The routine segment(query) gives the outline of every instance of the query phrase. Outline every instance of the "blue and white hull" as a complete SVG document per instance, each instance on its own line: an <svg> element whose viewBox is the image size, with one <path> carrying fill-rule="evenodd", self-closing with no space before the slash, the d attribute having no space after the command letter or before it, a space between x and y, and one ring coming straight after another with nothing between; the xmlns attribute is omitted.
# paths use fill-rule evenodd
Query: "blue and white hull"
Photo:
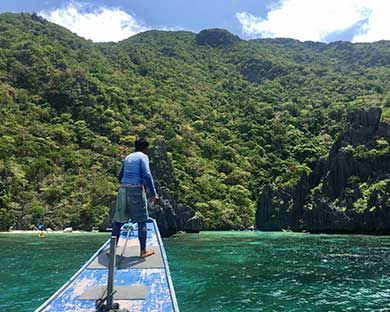
<svg viewBox="0 0 390 312"><path fill-rule="evenodd" d="M117 255L117 266L114 277L114 290L118 290L114 295L114 303L119 303L121 309L126 309L130 311L144 311L175 312L179 311L171 278L166 255L158 228L155 220L149 219L147 223L148 230L147 239L147 249L155 250L156 254L146 258L139 258L139 245L137 229L131 231L129 237L126 230L122 230L116 251ZM68 311L89 312L96 311L96 289L100 289L101 297L105 297L108 273L108 257L105 252L109 247L109 239L83 266L72 278L41 306L35 312L49 311L53 312Z"/></svg>

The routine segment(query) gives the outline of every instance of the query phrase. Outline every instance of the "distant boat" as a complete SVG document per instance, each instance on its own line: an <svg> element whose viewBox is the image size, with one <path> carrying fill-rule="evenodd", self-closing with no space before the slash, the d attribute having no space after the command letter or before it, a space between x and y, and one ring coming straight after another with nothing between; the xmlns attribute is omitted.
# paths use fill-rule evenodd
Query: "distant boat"
<svg viewBox="0 0 390 312"><path fill-rule="evenodd" d="M289 228L285 229L282 229L283 232L294 232Z"/></svg>
<svg viewBox="0 0 390 312"><path fill-rule="evenodd" d="M119 304L121 310L126 309L131 312L140 311L179 312L174 289L162 240L155 220L149 219L147 223L148 232L147 237L147 248L155 250L155 254L146 258L139 257L139 245L137 229L135 224L128 224L123 227L116 252L116 270L114 276L113 302ZM105 251L109 248L110 240L108 240L82 267L77 273L43 304L35 312L49 311L54 312L70 311L85 312L99 311L97 307L107 295L107 284L109 259Z"/></svg>

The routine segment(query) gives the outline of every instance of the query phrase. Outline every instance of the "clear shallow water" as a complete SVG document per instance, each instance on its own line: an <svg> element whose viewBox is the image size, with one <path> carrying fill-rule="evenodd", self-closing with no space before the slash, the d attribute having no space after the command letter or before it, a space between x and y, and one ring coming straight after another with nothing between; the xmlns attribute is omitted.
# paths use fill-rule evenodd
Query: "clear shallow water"
<svg viewBox="0 0 390 312"><path fill-rule="evenodd" d="M233 232L204 232L200 234L178 235L164 240L174 284L181 312L235 311L390 311L390 237L378 236L317 235L286 233ZM0 311L32 311L36 308L74 274L79 268L100 246L108 238L108 234L96 233L49 234L46 239L41 239L35 234L0 234L0 245L3 255L0 265Z"/></svg>
<svg viewBox="0 0 390 312"><path fill-rule="evenodd" d="M374 311L390 311L390 237L338 235L318 235L287 233L232 232L204 232L198 235L190 234L177 236L164 241L167 251L179 305L182 311L188 312L221 311Z"/></svg>
<svg viewBox="0 0 390 312"><path fill-rule="evenodd" d="M38 307L71 277L96 251L110 236L106 233L74 233L64 234L50 233L43 239L38 237L38 234L25 233L21 234L0 233L0 246L2 253L2 257L0 263L0 311L4 312L15 311L33 311Z"/></svg>

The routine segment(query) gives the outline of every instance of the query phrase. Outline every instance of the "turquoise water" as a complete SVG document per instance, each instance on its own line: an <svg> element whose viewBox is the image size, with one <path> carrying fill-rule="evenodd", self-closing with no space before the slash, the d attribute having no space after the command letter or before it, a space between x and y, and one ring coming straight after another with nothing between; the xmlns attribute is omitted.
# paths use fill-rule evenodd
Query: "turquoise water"
<svg viewBox="0 0 390 312"><path fill-rule="evenodd" d="M164 240L174 284L181 312L232 311L390 311L390 237L381 236L317 235L285 233L235 232L204 232L200 234L178 235ZM102 244L108 238L108 234L96 233L89 233L73 234L49 234L47 238L41 239L35 234L0 234L0 245L3 255L0 265L0 311L32 311L63 284Z"/></svg>
<svg viewBox="0 0 390 312"><path fill-rule="evenodd" d="M200 312L209 311L354 311L390 311L390 237L334 235L318 235L287 233L231 232L206 232L199 235L181 235L169 239L165 242L179 304L182 311Z"/></svg>
<svg viewBox="0 0 390 312"><path fill-rule="evenodd" d="M2 253L2 258L0 262L0 311L32 311L39 306L70 278L95 252L110 236L106 233L82 233L78 234L74 233L63 234L51 233L44 239L38 237L38 234L18 234L2 233L0 236L0 246Z"/></svg>

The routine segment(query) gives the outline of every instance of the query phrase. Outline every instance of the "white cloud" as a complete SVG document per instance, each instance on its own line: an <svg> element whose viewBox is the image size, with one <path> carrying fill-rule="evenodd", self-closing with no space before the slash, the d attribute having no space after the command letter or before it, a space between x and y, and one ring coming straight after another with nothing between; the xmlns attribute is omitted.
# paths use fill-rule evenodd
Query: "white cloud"
<svg viewBox="0 0 390 312"><path fill-rule="evenodd" d="M389 16L390 8L390 1L372 0L366 4L370 6L371 13L369 17L366 22L362 26L359 32L354 36L353 41L356 42L370 42L382 40L390 40L390 20Z"/></svg>
<svg viewBox="0 0 390 312"><path fill-rule="evenodd" d="M50 21L65 27L78 35L96 42L120 41L134 35L136 33L148 30L148 28L139 24L135 17L118 8L99 7L91 9L84 4L74 2L70 2L67 6L50 11L43 11L38 14Z"/></svg>
<svg viewBox="0 0 390 312"><path fill-rule="evenodd" d="M354 36L353 41L372 41L384 39L390 39L390 18L385 15L389 12L390 6L390 1L380 0L282 0L275 6L271 7L267 14L266 18L257 17L247 12L240 12L235 15L241 24L243 33L249 36L272 37L283 37L294 38L300 40L324 41L329 34L345 31L355 26L359 25L358 33Z"/></svg>

